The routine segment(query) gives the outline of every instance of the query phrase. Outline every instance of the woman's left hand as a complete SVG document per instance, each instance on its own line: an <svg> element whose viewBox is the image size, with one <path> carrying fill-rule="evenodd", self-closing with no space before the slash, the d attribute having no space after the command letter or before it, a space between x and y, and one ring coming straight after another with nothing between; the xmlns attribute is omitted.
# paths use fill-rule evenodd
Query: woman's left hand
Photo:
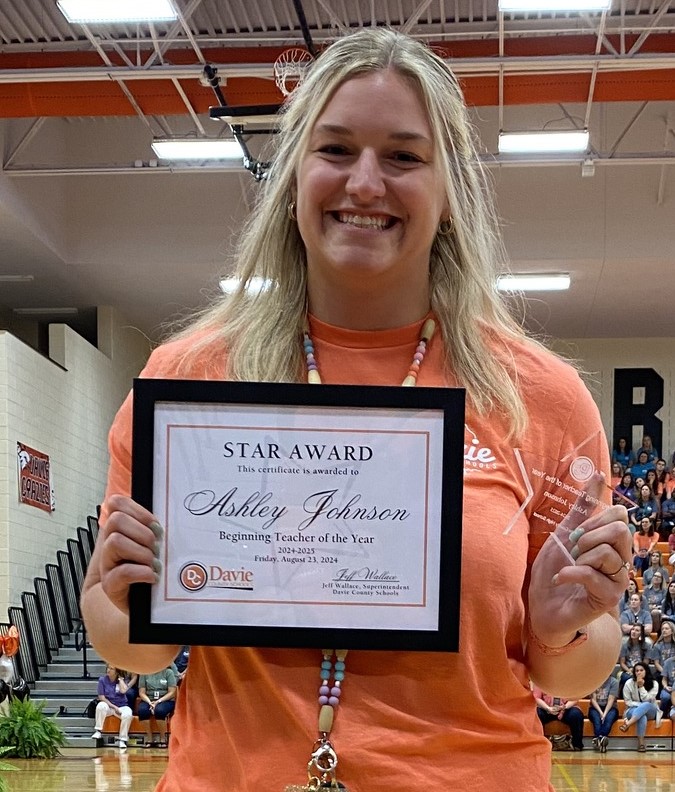
<svg viewBox="0 0 675 792"><path fill-rule="evenodd" d="M595 473L567 516L555 530L556 536L575 559L573 565L553 537L548 537L533 564L529 590L529 612L532 631L540 642L551 647L564 646L574 638L578 630L606 612L616 612L618 602L628 583L632 554L632 539L627 524L627 512L623 506L603 507L594 514L605 485L604 475Z"/></svg>

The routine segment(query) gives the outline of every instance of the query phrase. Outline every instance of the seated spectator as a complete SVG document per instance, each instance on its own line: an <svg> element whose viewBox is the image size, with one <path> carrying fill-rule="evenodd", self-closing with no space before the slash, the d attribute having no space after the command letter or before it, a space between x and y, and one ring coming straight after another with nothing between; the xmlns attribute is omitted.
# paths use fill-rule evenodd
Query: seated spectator
<svg viewBox="0 0 675 792"><path fill-rule="evenodd" d="M648 457L648 462L655 462L659 457L658 450L653 445L651 436L646 433L643 437L641 447L636 452L636 458L639 458L641 453L646 453Z"/></svg>
<svg viewBox="0 0 675 792"><path fill-rule="evenodd" d="M588 715L593 727L594 733L593 745L596 750L606 752L608 744L608 737L613 725L619 717L616 702L619 696L619 682L612 674L604 683L591 694Z"/></svg>
<svg viewBox="0 0 675 792"><path fill-rule="evenodd" d="M650 658L654 666L654 677L660 684L664 684L664 673L663 669L666 661L672 657L675 657L675 631L673 623L665 618L662 623L659 637L654 644L650 653ZM665 714L669 714L670 704L668 708L663 710ZM668 694L668 702L670 702L670 697Z"/></svg>
<svg viewBox="0 0 675 792"><path fill-rule="evenodd" d="M675 689L675 656L671 656L663 664L661 683L662 687L660 695L660 706L663 714L669 716L671 720L675 720L675 699L674 695Z"/></svg>
<svg viewBox="0 0 675 792"><path fill-rule="evenodd" d="M659 458L655 464L655 470L657 486L654 489L655 494L663 499L666 497L666 487L670 480L670 474L666 462L663 458Z"/></svg>
<svg viewBox="0 0 675 792"><path fill-rule="evenodd" d="M623 697L627 708L624 721L620 728L621 732L626 732L632 724L637 724L637 731L638 751L642 752L646 751L644 738L648 720L655 720L657 728L661 725L662 712L656 705L658 693L658 684L653 678L649 666L643 662L639 662L632 668L632 678L627 681L623 688Z"/></svg>
<svg viewBox="0 0 675 792"><path fill-rule="evenodd" d="M619 437L612 452L612 462L616 462L620 463L624 470L631 467L635 460L634 456L630 449L630 445L625 437Z"/></svg>
<svg viewBox="0 0 675 792"><path fill-rule="evenodd" d="M671 463L669 475L669 478L666 482L665 488L666 492L666 497L670 497L675 490L675 463Z"/></svg>
<svg viewBox="0 0 675 792"><path fill-rule="evenodd" d="M178 654L174 660L174 664L176 668L177 680L178 687L180 686L186 674L189 660L190 647L183 645Z"/></svg>
<svg viewBox="0 0 675 792"><path fill-rule="evenodd" d="M145 735L145 747L167 748L167 733L166 718L174 711L177 686L176 674L170 666L162 671L147 675L141 675L139 681L139 694L138 717L144 729ZM159 732L159 741L154 741L150 721L151 716L155 718Z"/></svg>
<svg viewBox="0 0 675 792"><path fill-rule="evenodd" d="M663 492L664 492L664 486L659 483L656 470L648 470L645 483L650 489L654 498L660 506Z"/></svg>
<svg viewBox="0 0 675 792"><path fill-rule="evenodd" d="M631 466L630 471L633 476L636 480L639 477L646 481L646 475L648 470L655 469L655 463L648 460L648 455L644 450L637 455L637 461Z"/></svg>
<svg viewBox="0 0 675 792"><path fill-rule="evenodd" d="M662 607L662 620L667 619L675 622L675 577L668 584L666 593Z"/></svg>
<svg viewBox="0 0 675 792"><path fill-rule="evenodd" d="M117 717L120 721L119 733L116 741L118 746L124 750L127 746L129 730L133 714L131 709L128 705L126 696L127 688L122 671L114 666L107 665L105 675L99 678L97 690L99 701L96 707L95 718L95 730L92 736L93 739L100 739L105 719L110 715Z"/></svg>
<svg viewBox="0 0 675 792"><path fill-rule="evenodd" d="M633 535L633 548L634 552L633 565L636 573L643 575L650 565L650 556L651 552L658 542L658 535L655 534L653 524L648 517L643 517L640 521L637 532Z"/></svg>
<svg viewBox="0 0 675 792"><path fill-rule="evenodd" d="M136 708L136 703L138 696L138 674L133 672L125 672L125 681L127 685L127 691L126 696L128 705L132 710L133 713Z"/></svg>
<svg viewBox="0 0 675 792"><path fill-rule="evenodd" d="M632 670L636 663L643 662L648 663L652 652L652 642L650 638L646 636L644 626L637 624L632 626L629 635L623 640L618 659L622 672L620 678L620 687L622 688L626 682L632 675Z"/></svg>
<svg viewBox="0 0 675 792"><path fill-rule="evenodd" d="M621 612L629 607L630 597L633 594L639 594L639 593L633 570L629 574L629 578L628 585L619 603L619 612Z"/></svg>
<svg viewBox="0 0 675 792"><path fill-rule="evenodd" d="M611 470L611 478L610 483L612 488L614 488L620 484L623 476L623 468L619 462L613 462Z"/></svg>
<svg viewBox="0 0 675 792"><path fill-rule="evenodd" d="M537 714L543 725L554 720L558 720L566 724L570 728L572 747L576 750L583 750L583 733L584 717L582 711L575 705L577 701L551 696L534 687L533 692L537 706Z"/></svg>
<svg viewBox="0 0 675 792"><path fill-rule="evenodd" d="M649 485L643 484L638 493L637 502L637 508L630 512L629 520L637 527L642 519L647 517L654 527L656 524L656 519L660 513L660 505L654 496Z"/></svg>
<svg viewBox="0 0 675 792"><path fill-rule="evenodd" d="M667 585L670 579L667 569L663 566L661 553L657 550L652 550L650 554L650 564L643 574L643 584L648 585L652 582L653 575L658 571L662 576Z"/></svg>
<svg viewBox="0 0 675 792"><path fill-rule="evenodd" d="M644 587L642 594L643 604L645 609L649 610L652 620L653 630L658 633L660 629L662 608L667 590L667 585L663 578L663 574L658 570L653 573L650 584Z"/></svg>
<svg viewBox="0 0 675 792"><path fill-rule="evenodd" d="M665 498L661 503L660 516L661 517L660 532L661 537L665 537L665 540L668 541L670 547L670 537L675 527L675 496L674 498L672 490L670 496ZM675 546L672 551L675 552Z"/></svg>
<svg viewBox="0 0 675 792"><path fill-rule="evenodd" d="M633 625L639 624L643 626L647 634L652 632L652 624L651 617L648 611L643 608L641 595L637 593L630 596L628 608L622 611L620 615L620 622L623 634L628 635Z"/></svg>
<svg viewBox="0 0 675 792"><path fill-rule="evenodd" d="M620 481L613 489L612 499L614 504L624 505L627 509L636 505L635 482L630 472L624 472Z"/></svg>

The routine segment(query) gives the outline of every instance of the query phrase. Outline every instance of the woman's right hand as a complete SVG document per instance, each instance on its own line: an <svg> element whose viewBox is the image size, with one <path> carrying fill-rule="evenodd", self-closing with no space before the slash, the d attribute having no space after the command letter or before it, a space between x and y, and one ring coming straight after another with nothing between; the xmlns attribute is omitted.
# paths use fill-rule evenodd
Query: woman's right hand
<svg viewBox="0 0 675 792"><path fill-rule="evenodd" d="M159 543L163 535L163 530L153 514L127 496L113 495L105 501L105 507L108 517L96 542L98 553L98 571L102 589L113 604L126 615L129 611L128 602L129 586L134 583L156 583L161 569L159 558Z"/></svg>

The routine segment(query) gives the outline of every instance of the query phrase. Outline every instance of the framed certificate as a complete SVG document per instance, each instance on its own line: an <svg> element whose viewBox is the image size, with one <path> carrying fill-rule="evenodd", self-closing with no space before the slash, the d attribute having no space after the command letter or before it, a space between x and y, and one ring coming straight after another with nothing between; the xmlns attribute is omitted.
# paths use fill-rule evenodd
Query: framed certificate
<svg viewBox="0 0 675 792"><path fill-rule="evenodd" d="M132 496L157 516L165 530L160 581L155 585L136 584L130 594L131 642L245 646L304 647L339 646L364 649L454 651L458 649L465 395L462 389L343 386L138 379L134 384Z"/></svg>

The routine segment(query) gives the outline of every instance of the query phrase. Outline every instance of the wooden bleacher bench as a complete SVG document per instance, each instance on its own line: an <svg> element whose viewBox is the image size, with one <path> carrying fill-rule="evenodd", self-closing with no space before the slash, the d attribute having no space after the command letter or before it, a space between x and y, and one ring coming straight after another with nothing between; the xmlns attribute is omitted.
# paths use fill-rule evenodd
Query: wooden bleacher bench
<svg viewBox="0 0 675 792"><path fill-rule="evenodd" d="M666 750L672 750L675 733L672 722L668 717L664 717L659 728L656 727L655 721L648 721L645 738L649 742L654 742L655 740L664 745ZM613 726L609 738L609 749L621 748L621 741L629 739L634 742L637 736L636 725L631 726L627 732L620 732L619 727L623 720L626 707L624 700L620 699L616 703L620 717ZM582 699L577 702L577 706L581 709L585 716L583 734L585 738L593 738L594 734L592 724L587 716L590 700ZM546 736L565 734L570 734L569 726L559 721L551 721L544 726L544 732Z"/></svg>
<svg viewBox="0 0 675 792"><path fill-rule="evenodd" d="M120 719L113 715L108 715L105 720L101 731L102 735L118 736L120 723ZM145 732L137 715L134 715L131 722L129 732L130 739L133 736L137 738L145 736ZM150 717L150 724L152 732L157 732L159 731L155 717ZM166 718L167 734L167 741L169 740L171 729L171 714Z"/></svg>

